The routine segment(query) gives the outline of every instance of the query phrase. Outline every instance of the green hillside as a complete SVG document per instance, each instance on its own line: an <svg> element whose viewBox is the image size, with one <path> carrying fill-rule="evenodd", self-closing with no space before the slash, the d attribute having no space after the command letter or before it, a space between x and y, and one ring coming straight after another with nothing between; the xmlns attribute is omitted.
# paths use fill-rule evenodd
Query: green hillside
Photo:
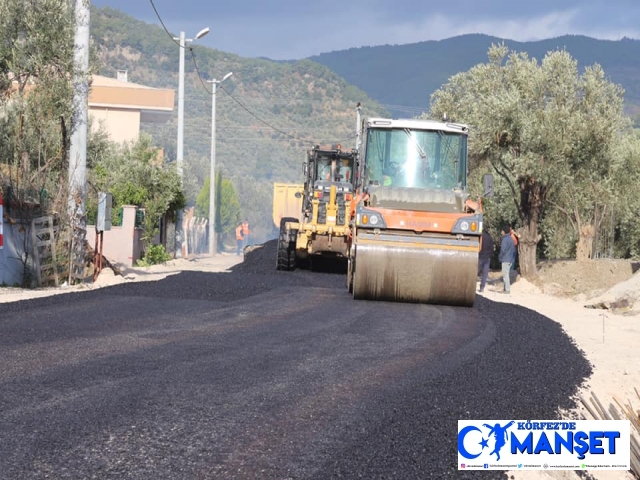
<svg viewBox="0 0 640 480"><path fill-rule="evenodd" d="M216 162L226 176L232 180L239 192L244 214L257 229L257 234L267 235L272 229L271 211L273 182L302 181L302 165L307 148L314 144L340 142L347 148L355 147L355 105L362 101L367 115L388 114L385 110L359 90L324 66L309 60L287 63L258 59L248 59L195 44L193 48L200 80L189 49L185 55L185 120L184 143L185 181L189 200L193 203L209 172L211 140L211 85L206 83L206 79L221 78L229 71L234 75L224 82L216 97ZM91 16L91 34L95 47L95 59L98 73L115 78L118 69L128 70L128 81L155 87L170 88L176 90L176 106L171 121L161 125L144 125L143 129L149 131L158 145L165 148L166 156L171 162L175 159L177 130L177 100L179 57L179 47L162 28L139 21L117 10L93 8Z"/></svg>
<svg viewBox="0 0 640 480"><path fill-rule="evenodd" d="M415 116L428 107L431 94L455 74L485 61L489 45L503 40L485 35L466 35L443 40L396 46L366 47L328 53L294 62L281 62L264 59L248 59L197 44L193 46L194 61L190 50L186 51L184 159L186 191L191 205L208 174L211 143L211 86L206 79L221 78L228 72L234 72L217 95L216 124L217 129L216 160L224 175L232 180L239 192L243 211L263 238L272 230L271 210L273 182L300 181L305 151L311 144L339 142L348 147L355 145L355 104L362 101L364 115ZM178 91L179 47L161 27L144 23L115 10L92 8L91 32L95 50L94 63L99 74L114 77L119 69L127 70L129 81ZM627 112L640 116L640 41L624 39L620 41L604 41L578 36L566 36L555 39L524 43L504 41L511 49L528 52L530 56L540 59L550 50L565 48L582 66L600 63L612 80L626 88ZM169 161L175 161L177 129L177 104L171 120L163 125L143 125L153 136L156 144L164 148Z"/></svg>
<svg viewBox="0 0 640 480"><path fill-rule="evenodd" d="M431 94L456 73L466 71L476 64L486 62L488 49L492 43L505 43L510 49L526 53L540 61L549 50L566 49L578 62L581 68L598 63L602 66L612 81L623 86L626 91L625 98L628 114L640 115L640 40L623 39L619 41L605 41L582 36L566 36L534 42L516 42L479 34L454 37L439 41L427 41L414 44L355 48L323 54L309 58L326 66L383 104L396 116L406 116L414 113L416 107L429 108Z"/></svg>

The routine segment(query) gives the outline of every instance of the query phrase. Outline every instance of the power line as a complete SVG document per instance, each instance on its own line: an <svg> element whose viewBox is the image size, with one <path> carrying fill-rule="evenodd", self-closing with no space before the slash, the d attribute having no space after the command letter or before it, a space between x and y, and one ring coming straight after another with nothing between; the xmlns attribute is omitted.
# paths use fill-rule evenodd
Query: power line
<svg viewBox="0 0 640 480"><path fill-rule="evenodd" d="M246 107L243 103L238 100L232 95L220 84L220 88L233 100L243 109L248 113L259 121L275 131L280 133L292 139L311 143L313 144L314 142L310 140L293 136L275 127L256 115Z"/></svg>
<svg viewBox="0 0 640 480"><path fill-rule="evenodd" d="M220 83L217 87L221 89L248 113L256 119L268 127L275 131L292 139L305 142L314 143L313 141L291 135L282 130L275 127L259 117L238 100L226 90ZM212 96L213 92L210 92L206 86L198 67L195 55L192 48L189 49L191 53L195 69L199 79L206 91Z"/></svg>
<svg viewBox="0 0 640 480"><path fill-rule="evenodd" d="M313 144L315 142L310 140L290 135L284 131L275 127L255 114L226 90L221 84L219 88L223 90L226 94L248 113L263 124L275 131L291 139L306 142ZM197 75L203 87L208 94L212 96L213 92L209 90L199 70L193 48L190 46L189 48ZM149 0L157 17L165 31L172 41L180 46L181 49L186 47L177 42L164 23L153 1L154 0Z"/></svg>
<svg viewBox="0 0 640 480"><path fill-rule="evenodd" d="M279 133L288 137L292 139L306 142L313 143L312 141L306 139L293 136L275 127L259 117L233 96L221 85L217 87L221 89L248 113L256 119L268 127ZM206 91L212 96L213 92L210 92L206 86L198 67L195 55L192 48L189 49L191 53L195 69L199 79Z"/></svg>
<svg viewBox="0 0 640 480"><path fill-rule="evenodd" d="M295 103L309 103L309 98L297 98L274 96L262 96L258 98L254 96L250 96L245 94L240 94L235 96L243 99L243 103L248 104L255 103L260 104L280 102L286 103L288 105Z"/></svg>
<svg viewBox="0 0 640 480"><path fill-rule="evenodd" d="M156 14L157 17L168 36L170 37L173 42L177 44L180 48L185 48L185 47L175 40L174 36L171 34L165 25L159 13L154 4L153 0L150 0L151 5Z"/></svg>
<svg viewBox="0 0 640 480"><path fill-rule="evenodd" d="M407 113L412 114L421 114L429 111L429 108L423 107L415 107L399 105L385 104L381 104L381 106L389 110L398 111Z"/></svg>
<svg viewBox="0 0 640 480"><path fill-rule="evenodd" d="M196 59L195 54L192 47L190 47L190 51L193 61L195 69L195 70L202 85L205 90L209 95L213 95L213 91L209 91L209 90L207 86L200 73L197 63ZM212 86L213 89L216 86Z"/></svg>
<svg viewBox="0 0 640 480"><path fill-rule="evenodd" d="M153 1L154 0L149 0L157 17L165 31L170 38L175 43L181 48L186 48L186 45L182 45L180 42L176 41L174 36L170 33L163 21ZM208 89L200 74L198 66L195 57L192 46L188 46L191 53L195 69L202 84L206 92L211 96L213 92Z"/></svg>

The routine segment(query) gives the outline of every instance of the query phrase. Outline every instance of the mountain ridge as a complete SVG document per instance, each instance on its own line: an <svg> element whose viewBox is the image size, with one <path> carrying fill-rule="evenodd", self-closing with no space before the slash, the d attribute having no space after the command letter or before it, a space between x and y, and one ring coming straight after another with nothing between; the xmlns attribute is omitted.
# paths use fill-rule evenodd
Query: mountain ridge
<svg viewBox="0 0 640 480"><path fill-rule="evenodd" d="M523 52L540 61L548 51L564 49L576 59L580 69L597 63L601 65L610 79L625 88L625 105L628 114L640 115L640 40L624 37L619 40L602 40L582 35L567 35L527 42L521 42L483 34L466 34L439 40L426 40L421 42L398 45L365 46L330 52L308 57L308 59L323 64L385 106L394 114L402 113L397 106L428 108L431 94L457 73L469 70L473 66L487 61L487 51L492 44L503 43L512 51Z"/></svg>

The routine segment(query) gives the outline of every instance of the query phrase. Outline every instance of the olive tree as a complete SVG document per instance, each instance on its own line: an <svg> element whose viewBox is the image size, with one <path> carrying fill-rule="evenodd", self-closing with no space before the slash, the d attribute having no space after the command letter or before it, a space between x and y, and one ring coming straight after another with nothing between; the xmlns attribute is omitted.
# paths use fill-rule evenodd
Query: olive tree
<svg viewBox="0 0 640 480"><path fill-rule="evenodd" d="M95 158L95 166L89 172L90 182L96 190L112 192L113 198L113 206L116 212L121 205L134 205L145 209L142 239L146 249L158 233L160 218L165 214L173 212L184 207L186 203L182 189L180 177L174 163L164 163L158 154L158 149L154 148L151 136L143 133L138 140L120 145L112 144L109 148L103 147L100 155ZM95 210L95 203L88 202L90 208Z"/></svg>
<svg viewBox="0 0 640 480"><path fill-rule="evenodd" d="M640 132L622 137L617 145L619 161L613 177L616 190L614 207L616 232L618 237L615 247L615 256L640 258L640 218L637 214L640 210L640 197L637 193L640 182Z"/></svg>
<svg viewBox="0 0 640 480"><path fill-rule="evenodd" d="M221 171L216 171L216 186L215 191L216 201L215 206L216 210L215 214L216 220L215 230L216 234L224 239L230 240L235 228L241 219L241 208L237 192L232 181L223 177ZM196 202L196 208L199 215L205 217L209 217L210 195L210 178L206 177L204 184L197 197Z"/></svg>
<svg viewBox="0 0 640 480"><path fill-rule="evenodd" d="M433 94L430 115L439 117L446 113L451 119L472 125L468 154L479 163L489 165L500 181L505 183L520 222L519 235L520 270L523 276L530 277L536 274L537 246L541 239L540 227L546 211L553 208L562 212L576 233L576 237L589 234L596 202L613 195L614 187L611 177L616 162L614 145L618 135L626 131L628 124L622 113L622 89L607 81L601 68L596 65L579 74L576 61L565 51L551 51L539 62L523 53L509 52L505 45L493 45L488 52L489 61L452 77L449 82Z"/></svg>
<svg viewBox="0 0 640 480"><path fill-rule="evenodd" d="M72 7L69 0L40 0L22 1L0 0L0 109L0 162L4 165L0 172L10 223L19 222L25 231L22 246L15 245L24 269L23 284L29 286L30 223L33 218L45 214L55 214L62 226L66 200L66 178L68 146L72 129L72 93L74 20Z"/></svg>

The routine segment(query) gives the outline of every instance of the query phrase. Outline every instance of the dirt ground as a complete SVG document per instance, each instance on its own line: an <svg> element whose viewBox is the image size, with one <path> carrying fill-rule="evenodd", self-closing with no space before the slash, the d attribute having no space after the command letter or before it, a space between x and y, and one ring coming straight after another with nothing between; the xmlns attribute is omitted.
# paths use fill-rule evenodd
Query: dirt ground
<svg viewBox="0 0 640 480"><path fill-rule="evenodd" d="M500 272L491 272L489 284L483 295L494 301L516 303L536 311L558 322L584 353L593 366L593 374L578 394L590 404L594 396L607 408L612 405L620 412L616 402L630 405L640 419L640 351L637 347L640 341L640 273L636 273L638 269L638 263L630 260L603 260L585 262L565 261L546 262L538 265L538 278L529 281L517 276L511 287L511 295L499 295L503 285ZM509 478L517 480L576 480L581 477L575 471L508 471ZM614 471L589 471L589 479L610 480L640 478L628 472ZM564 413L564 417L594 419L579 400L576 410ZM632 434L639 440L640 432L634 433L632 428Z"/></svg>
<svg viewBox="0 0 640 480"><path fill-rule="evenodd" d="M640 267L640 262L629 260L596 259L584 262L579 262L572 260L547 261L538 265L538 270L540 279L538 285L542 287L543 292L554 295L570 297L581 294L589 298L594 297L603 293L615 285L628 280Z"/></svg>

